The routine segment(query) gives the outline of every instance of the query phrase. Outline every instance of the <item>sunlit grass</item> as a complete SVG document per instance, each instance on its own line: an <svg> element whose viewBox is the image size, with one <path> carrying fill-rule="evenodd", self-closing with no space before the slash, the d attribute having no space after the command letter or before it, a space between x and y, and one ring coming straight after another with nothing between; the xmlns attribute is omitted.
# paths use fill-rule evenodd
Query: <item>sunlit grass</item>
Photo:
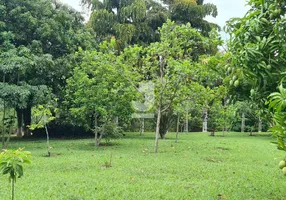
<svg viewBox="0 0 286 200"><path fill-rule="evenodd" d="M145 133L142 137L135 133L127 133L125 137L113 142L113 146L94 147L92 139L70 140L51 140L52 157L46 157L46 145L44 140L36 141L14 141L10 142L10 148L25 147L25 150L31 151L33 156L33 164L25 166L23 178L19 179L16 184L16 199L23 200L50 200L65 199L69 200L120 199L140 199L144 200L151 199L235 199L286 199L285 187L286 183L286 178L278 167L279 161L284 158L285 153L277 150L275 146L269 143L274 139L267 135L258 135L253 137L240 133L228 133L223 137L211 137L206 133L181 133L179 142L175 143L175 134L168 132L167 139L159 141L159 153L153 154L154 142L154 133ZM9 183L3 175L0 179L0 200L9 199ZM109 160L112 153L112 168L103 167Z"/></svg>

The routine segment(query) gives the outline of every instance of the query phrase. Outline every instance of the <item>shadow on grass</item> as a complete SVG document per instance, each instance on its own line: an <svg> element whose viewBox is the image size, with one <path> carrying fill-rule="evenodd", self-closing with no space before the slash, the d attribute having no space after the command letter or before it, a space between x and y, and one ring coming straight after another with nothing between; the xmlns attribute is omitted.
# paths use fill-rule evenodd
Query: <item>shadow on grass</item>
<svg viewBox="0 0 286 200"><path fill-rule="evenodd" d="M273 137L271 133L260 133L254 132L253 131L252 136L250 132L243 132L245 133L237 132L229 132L224 134L220 132L216 132L215 136L213 137L220 137L224 138L222 137L229 138L240 138L240 139L244 138L248 138L259 139L268 140L273 139Z"/></svg>

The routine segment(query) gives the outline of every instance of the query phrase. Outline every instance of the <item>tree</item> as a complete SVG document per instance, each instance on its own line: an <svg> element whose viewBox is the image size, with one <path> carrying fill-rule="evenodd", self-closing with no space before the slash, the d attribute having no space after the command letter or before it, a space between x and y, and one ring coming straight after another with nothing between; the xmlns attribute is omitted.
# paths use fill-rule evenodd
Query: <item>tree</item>
<svg viewBox="0 0 286 200"><path fill-rule="evenodd" d="M48 123L55 119L55 118L52 113L52 109L55 113L55 111L51 105L39 105L35 107L33 107L32 112L34 120L33 120L31 124L28 128L31 130L39 129L40 128L44 128L46 133L47 143L47 152L49 158L50 156L50 142L49 138L50 138L47 126Z"/></svg>
<svg viewBox="0 0 286 200"><path fill-rule="evenodd" d="M84 27L83 18L78 12L55 1L49 0L32 0L22 1L18 0L6 1L0 1L0 8L1 12L0 21L0 42L1 46L0 50L1 54L0 63L1 63L0 76L5 86L1 92L1 98L12 107L16 109L18 122L18 135L22 135L22 128L24 120L24 135L30 136L30 131L26 128L31 122L31 110L34 105L43 104L47 93L52 93L60 95L65 82L66 78L70 76L71 66L71 56L80 46L85 49L93 46L93 38L91 33ZM7 86L14 90L7 91ZM10 98L8 103L6 98ZM42 95L43 98L38 99Z"/></svg>
<svg viewBox="0 0 286 200"><path fill-rule="evenodd" d="M203 37L196 29L191 28L190 24L178 26L173 22L169 21L160 28L161 42L151 43L147 48L131 47L127 48L122 54L122 60L130 60L124 63L126 72L130 78L134 78L133 82L138 83L137 81L141 82L152 81L155 87L155 101L154 108L157 116L156 127L155 152L158 150L158 137L164 138L168 130L170 122L172 119L175 107L183 101L188 95L192 95L191 92L190 86L195 86L192 83L197 81L196 77L197 77L200 71L199 58L202 55L210 55L216 52L216 45L221 41L216 38L216 34L211 35L212 38Z"/></svg>
<svg viewBox="0 0 286 200"><path fill-rule="evenodd" d="M96 33L100 42L113 36L116 36L117 48L119 50L123 50L126 45L131 44L141 44L150 43L158 40L159 36L157 30L166 20L167 18L166 8L162 5L156 1L135 0L127 1L116 0L114 1L109 0L105 1L81 0L82 3L91 7L92 11L88 24Z"/></svg>
<svg viewBox="0 0 286 200"><path fill-rule="evenodd" d="M215 28L215 29L219 29L218 25L209 22L205 20L205 17L208 16L216 17L218 15L217 8L214 4L210 3L204 4L204 0L164 0L162 1L168 5L169 5L169 16L171 20L176 22L179 23L185 24L186 23L190 23L192 27L197 29L198 30L204 35L208 35L211 30Z"/></svg>
<svg viewBox="0 0 286 200"><path fill-rule="evenodd" d="M248 4L252 7L247 14L242 18L235 18L229 21L226 30L230 35L229 48L229 52L232 58L229 67L230 74L233 78L231 83L238 87L239 87L237 94L244 94L243 98L248 97L252 94L256 94L257 103L259 102L260 107L264 106L267 96L275 90L283 76L279 75L285 71L285 61L284 57L285 51L285 31L282 24L286 22L284 17L286 10L284 1L266 0L251 0ZM250 88L248 92L242 88Z"/></svg>
<svg viewBox="0 0 286 200"><path fill-rule="evenodd" d="M11 182L11 199L14 200L14 195L15 185L17 178L21 178L23 175L23 168L22 164L27 163L25 164L30 164L31 162L31 153L20 148L21 149L13 150L4 150L4 151L0 153L0 174L4 174L2 175L8 174L9 176L9 182Z"/></svg>
<svg viewBox="0 0 286 200"><path fill-rule="evenodd" d="M75 67L72 78L71 76L67 81L66 94L66 104L73 118L73 122L84 127L88 130L95 132L95 145L98 146L103 135L104 136L108 137L114 134L110 130L111 127L116 127L110 122L114 117L119 116L122 123L129 120L132 112L131 105L133 98L134 89L122 76L122 74L118 66L115 47L116 43L114 38L109 42L103 42L100 46L100 51L84 51L80 50L77 54L83 58L81 64ZM121 132L116 129L113 131Z"/></svg>
<svg viewBox="0 0 286 200"><path fill-rule="evenodd" d="M252 87L248 94L256 97L255 99L260 101L256 102L260 109L265 109L265 103L268 96L270 95L270 107L275 113L273 120L277 124L272 129L278 141L279 148L283 148L284 142L284 138L282 129L285 127L282 121L281 113L283 108L281 96L283 96L283 86L279 87L280 93L273 93L284 79L285 64L285 29L283 25L286 21L285 15L286 11L286 1L270 0L251 0L248 4L252 7L247 14L242 18L237 18L230 20L227 27L227 31L231 34L229 45L229 50L233 58L232 61L234 68L233 72L239 72L242 76Z"/></svg>
<svg viewBox="0 0 286 200"><path fill-rule="evenodd" d="M217 14L217 9L215 5L210 3L204 4L203 1L187 0L188 1L180 0L173 0L153 1L139 0L123 1L119 0L111 1L109 0L105 1L81 0L82 4L87 5L93 10L90 18L88 24L97 34L98 39L101 40L115 36L117 40L117 49L122 50L129 44L149 44L153 42L159 41L160 37L158 30L166 21L169 18L179 24L191 23L192 27L198 29L203 35L208 35L213 28L218 28L218 26L203 19L207 16L211 15L216 18Z"/></svg>

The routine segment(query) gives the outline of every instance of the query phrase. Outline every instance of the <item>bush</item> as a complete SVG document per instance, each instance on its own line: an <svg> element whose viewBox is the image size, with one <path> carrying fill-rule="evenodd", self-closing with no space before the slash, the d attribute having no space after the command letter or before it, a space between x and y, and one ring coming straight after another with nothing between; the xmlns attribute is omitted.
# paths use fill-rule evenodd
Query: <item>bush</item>
<svg viewBox="0 0 286 200"><path fill-rule="evenodd" d="M119 138L123 136L123 131L116 123L111 120L107 120L100 126L94 129L99 133L99 137L105 139L106 143L108 143L113 139Z"/></svg>

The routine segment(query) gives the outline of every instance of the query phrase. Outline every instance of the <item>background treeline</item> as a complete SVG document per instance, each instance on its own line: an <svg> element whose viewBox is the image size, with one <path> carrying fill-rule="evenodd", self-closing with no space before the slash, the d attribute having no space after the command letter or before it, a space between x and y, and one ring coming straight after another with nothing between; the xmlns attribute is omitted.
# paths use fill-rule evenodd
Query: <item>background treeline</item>
<svg viewBox="0 0 286 200"><path fill-rule="evenodd" d="M265 120L267 115L259 104L251 98L258 91L251 91L251 83L242 77L242 72L233 66L233 52L220 52L218 47L223 43L218 34L220 27L205 20L206 16L217 16L217 9L215 5L196 0L157 1L135 0L126 1L120 0L93 1L83 0L83 4L91 9L91 15L86 24L81 14L70 7L54 0L1 0L0 5L0 77L1 131L3 138L15 133L19 136L31 136L30 125L39 123L42 118L33 114L39 112L39 105L50 110L55 119L48 124L51 136L77 136L96 135L98 145L102 137L116 136L124 131L154 131L164 139L168 131L201 131L205 122L207 130L224 131L264 131L269 128ZM154 113L154 119L132 119L132 113L143 112ZM133 109L136 103L143 106L143 110ZM43 135L40 130L35 130L33 136ZM152 82L148 90L143 88Z"/></svg>

